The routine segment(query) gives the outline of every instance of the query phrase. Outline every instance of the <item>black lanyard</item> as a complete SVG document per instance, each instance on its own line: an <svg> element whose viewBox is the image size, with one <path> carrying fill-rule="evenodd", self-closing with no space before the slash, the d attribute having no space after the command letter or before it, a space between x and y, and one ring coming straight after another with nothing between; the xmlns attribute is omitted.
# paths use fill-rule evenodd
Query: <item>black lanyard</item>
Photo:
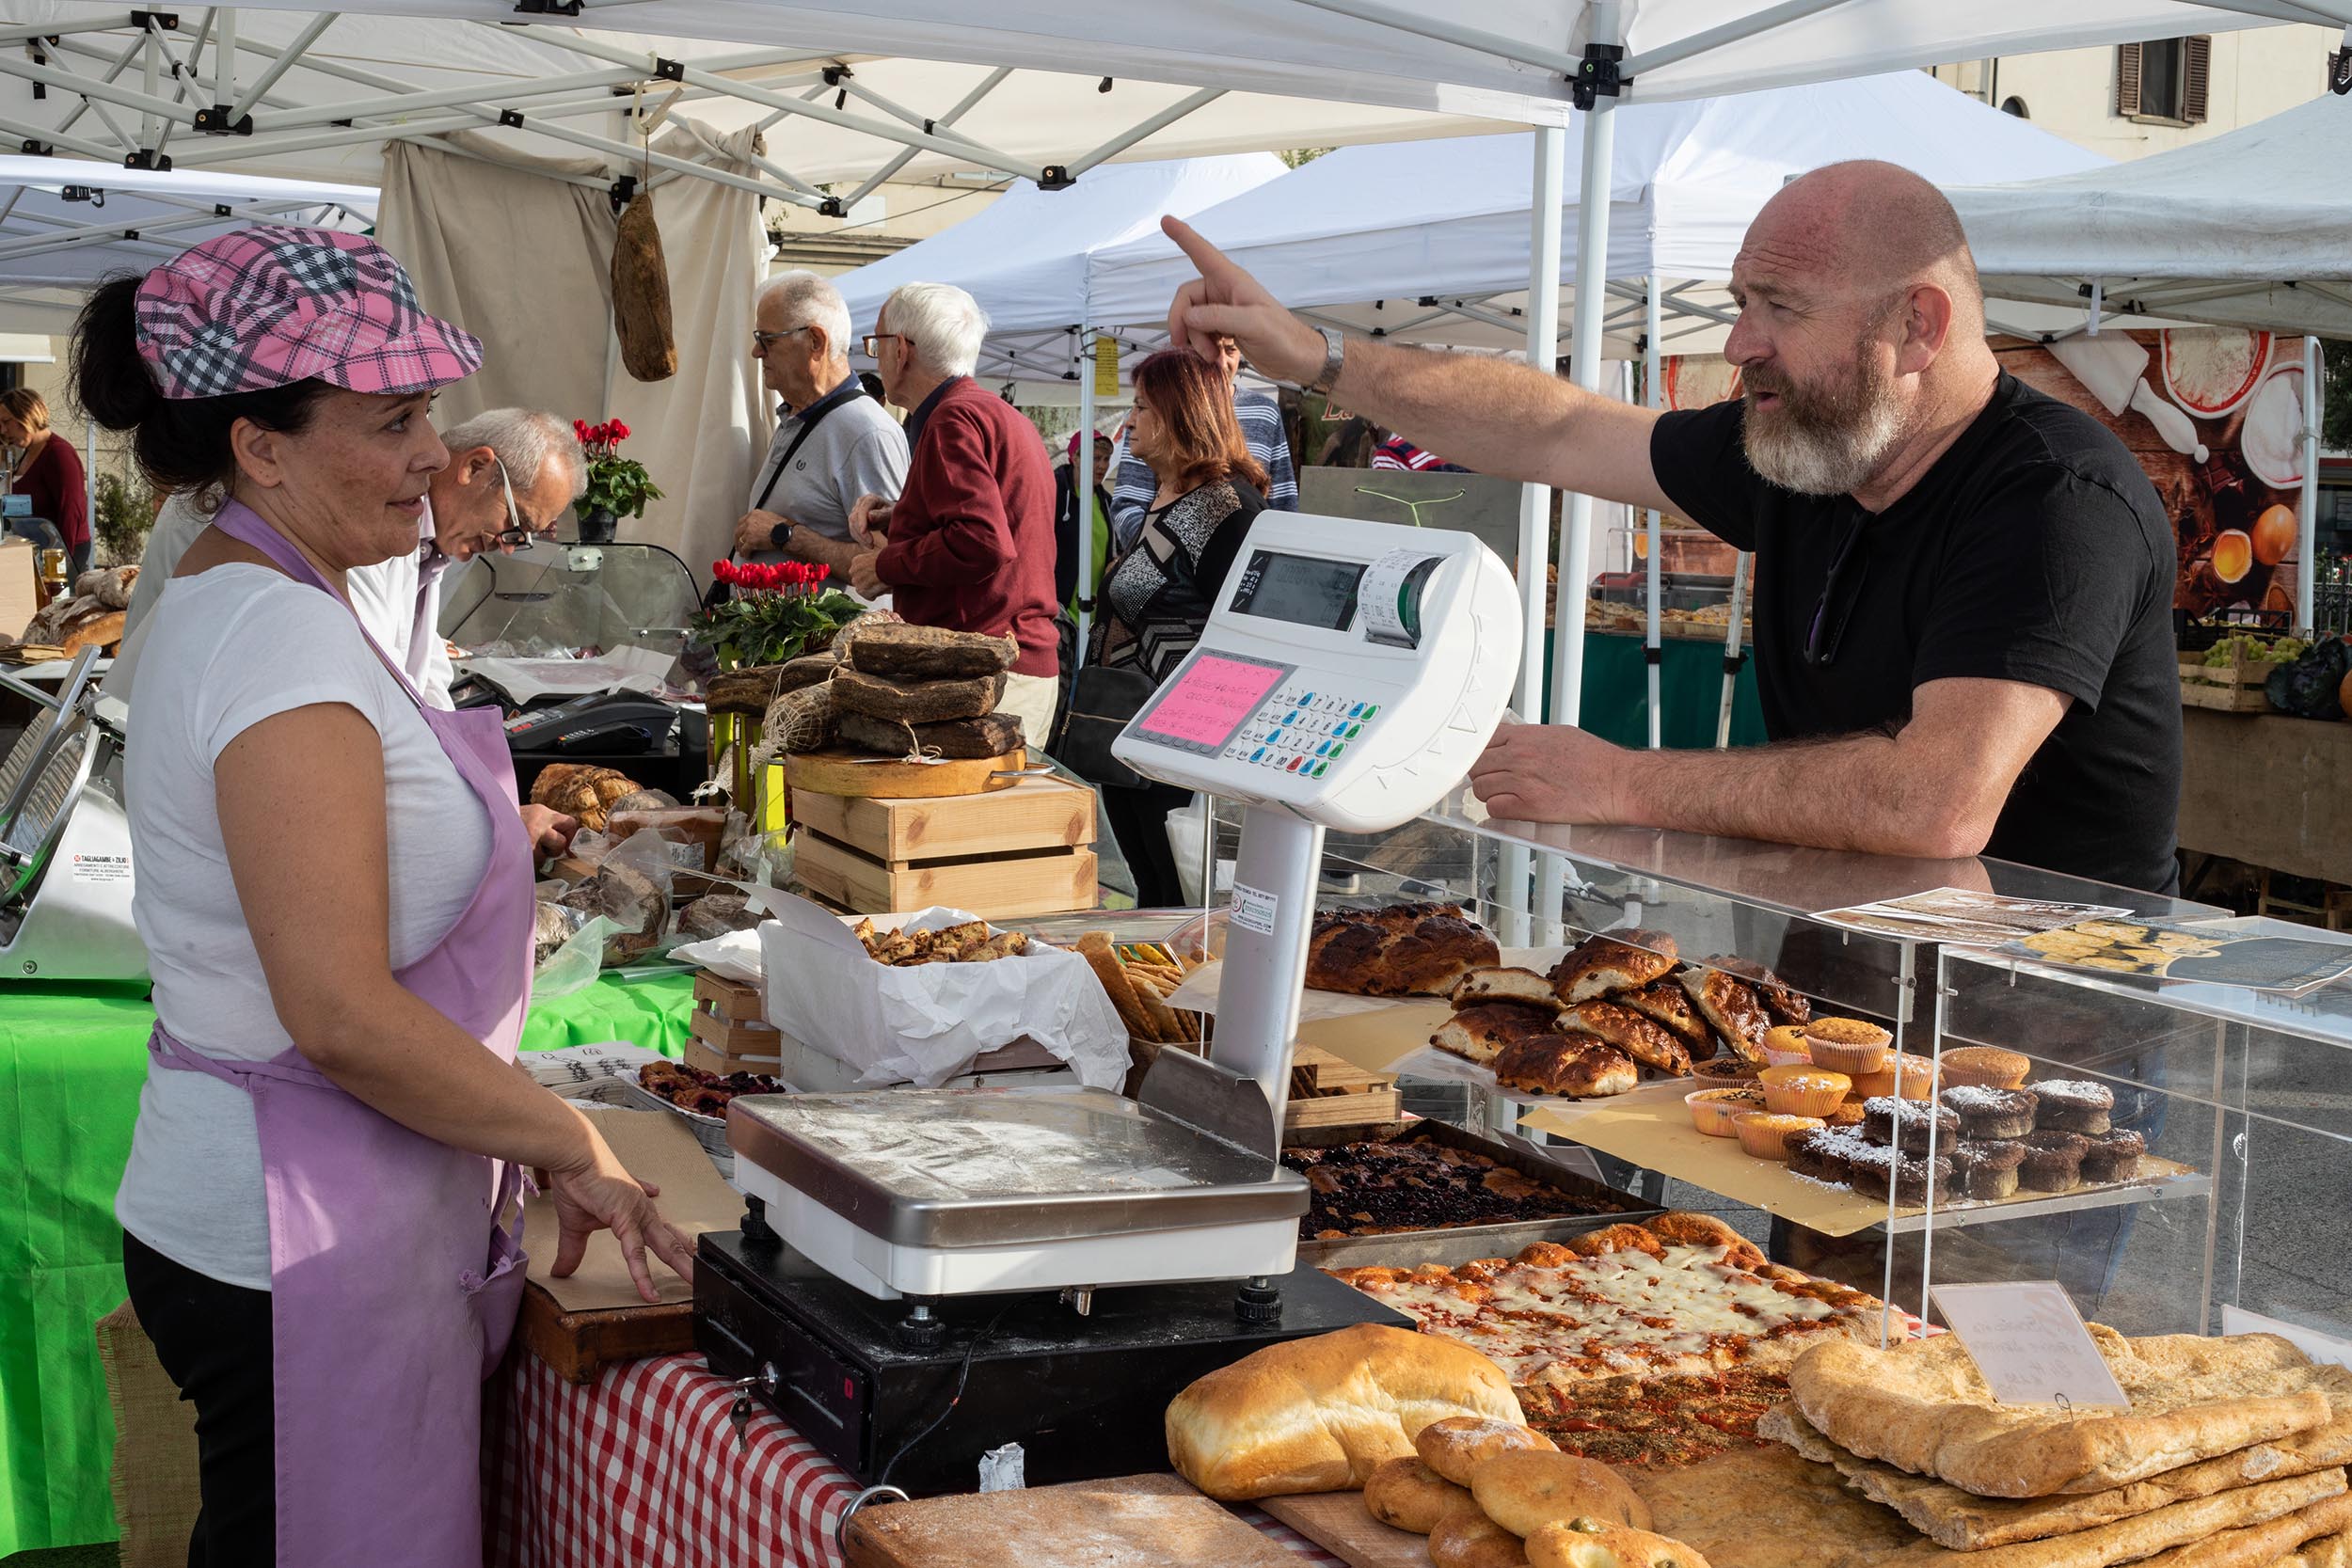
<svg viewBox="0 0 2352 1568"><path fill-rule="evenodd" d="M821 421L836 408L864 394L863 387L853 375L842 386L812 404L799 416L801 425L768 478L752 510L764 511L781 474L789 467L794 456Z"/></svg>

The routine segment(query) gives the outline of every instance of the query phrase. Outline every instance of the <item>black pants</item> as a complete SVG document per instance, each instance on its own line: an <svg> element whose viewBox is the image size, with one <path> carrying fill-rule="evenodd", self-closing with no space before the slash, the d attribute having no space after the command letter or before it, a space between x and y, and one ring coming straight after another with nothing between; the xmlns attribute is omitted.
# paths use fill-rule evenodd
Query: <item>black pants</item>
<svg viewBox="0 0 2352 1568"><path fill-rule="evenodd" d="M197 1412L201 1507L188 1548L189 1568L263 1568L275 1560L275 1482L271 1293L222 1283L186 1268L124 1233L123 1259L131 1301L166 1372Z"/></svg>
<svg viewBox="0 0 2352 1568"><path fill-rule="evenodd" d="M1104 787L1100 792L1111 830L1135 879L1139 908L1175 908L1184 903L1175 860L1166 829L1167 814L1190 802L1192 792L1176 785L1154 784L1142 787Z"/></svg>

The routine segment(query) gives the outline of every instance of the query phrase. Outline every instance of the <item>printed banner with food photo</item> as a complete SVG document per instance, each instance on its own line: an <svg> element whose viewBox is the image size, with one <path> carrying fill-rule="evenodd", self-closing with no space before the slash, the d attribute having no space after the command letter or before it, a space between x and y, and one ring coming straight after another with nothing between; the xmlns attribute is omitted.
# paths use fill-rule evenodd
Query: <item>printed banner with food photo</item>
<svg viewBox="0 0 2352 1568"><path fill-rule="evenodd" d="M2198 327L2162 330L2106 330L2044 345L1994 340L2002 365L2027 384L2092 414L2123 438L2153 480L2175 525L2178 564L2174 606L2201 618L2235 609L2292 613L2296 607L2304 401L2302 339L2256 330Z"/></svg>
<svg viewBox="0 0 2352 1568"><path fill-rule="evenodd" d="M2299 993L2333 982L2352 971L2352 942L2280 935L2277 921L2224 919L2191 923L2095 919L2022 938L1993 949L1994 953L2048 964L2123 974Z"/></svg>

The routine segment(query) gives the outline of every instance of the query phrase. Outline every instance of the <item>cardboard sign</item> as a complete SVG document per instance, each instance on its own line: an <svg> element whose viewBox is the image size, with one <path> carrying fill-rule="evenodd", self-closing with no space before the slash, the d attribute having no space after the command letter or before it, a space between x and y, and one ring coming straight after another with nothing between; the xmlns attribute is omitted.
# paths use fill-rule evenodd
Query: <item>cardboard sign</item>
<svg viewBox="0 0 2352 1568"><path fill-rule="evenodd" d="M1120 346L1117 339L1107 336L1097 336L1093 341L1095 392L1098 399L1117 399L1120 395Z"/></svg>
<svg viewBox="0 0 2352 1568"><path fill-rule="evenodd" d="M2131 1405L2065 1290L2054 1280L2003 1284L1948 1285L1932 1288L1931 1297L1970 1356L1997 1402L2006 1405L2053 1406L2064 1409L2127 1408Z"/></svg>

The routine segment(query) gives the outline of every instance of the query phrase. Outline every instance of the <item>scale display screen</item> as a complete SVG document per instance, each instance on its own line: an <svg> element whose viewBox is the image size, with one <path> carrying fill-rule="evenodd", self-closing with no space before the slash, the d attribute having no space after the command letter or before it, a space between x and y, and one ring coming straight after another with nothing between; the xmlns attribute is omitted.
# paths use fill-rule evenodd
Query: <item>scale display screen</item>
<svg viewBox="0 0 2352 1568"><path fill-rule="evenodd" d="M1231 606L1233 611L1329 630L1344 630L1354 619L1360 583L1368 567L1363 563L1324 560L1261 549L1254 551Z"/></svg>
<svg viewBox="0 0 2352 1568"><path fill-rule="evenodd" d="M1206 653L1194 657L1173 684L1160 693L1150 710L1135 722L1137 733L1210 756L1221 750L1259 705L1295 667L1289 665Z"/></svg>

